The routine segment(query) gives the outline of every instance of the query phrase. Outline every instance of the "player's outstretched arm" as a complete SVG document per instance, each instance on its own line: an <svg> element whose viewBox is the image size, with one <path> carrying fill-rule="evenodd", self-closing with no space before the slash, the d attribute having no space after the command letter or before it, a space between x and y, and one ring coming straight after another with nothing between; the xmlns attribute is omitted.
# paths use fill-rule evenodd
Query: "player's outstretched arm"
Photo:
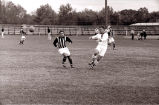
<svg viewBox="0 0 159 105"><path fill-rule="evenodd" d="M89 38L89 39L98 40L99 38L98 34L90 37Z"/></svg>
<svg viewBox="0 0 159 105"><path fill-rule="evenodd" d="M72 44L72 40L68 37L66 37L66 41Z"/></svg>

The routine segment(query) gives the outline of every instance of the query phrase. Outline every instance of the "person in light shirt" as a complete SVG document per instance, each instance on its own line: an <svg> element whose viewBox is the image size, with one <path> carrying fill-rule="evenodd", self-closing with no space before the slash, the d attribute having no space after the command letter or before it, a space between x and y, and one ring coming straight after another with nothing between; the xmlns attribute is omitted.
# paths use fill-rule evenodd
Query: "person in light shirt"
<svg viewBox="0 0 159 105"><path fill-rule="evenodd" d="M94 65L95 67L104 56L107 50L108 42L108 33L106 32L105 31L104 27L102 26L98 29L100 30L94 30L98 33L94 36L89 37L89 39L97 40L98 42L98 43L92 56L92 59L90 63L89 64L91 68L94 68Z"/></svg>

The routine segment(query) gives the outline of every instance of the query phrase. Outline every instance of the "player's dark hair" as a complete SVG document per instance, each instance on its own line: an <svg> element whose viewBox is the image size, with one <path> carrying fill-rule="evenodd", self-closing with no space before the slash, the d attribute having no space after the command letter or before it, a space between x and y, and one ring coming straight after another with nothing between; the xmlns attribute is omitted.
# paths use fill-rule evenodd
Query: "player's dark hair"
<svg viewBox="0 0 159 105"><path fill-rule="evenodd" d="M62 32L65 32L61 30L60 29L59 34Z"/></svg>

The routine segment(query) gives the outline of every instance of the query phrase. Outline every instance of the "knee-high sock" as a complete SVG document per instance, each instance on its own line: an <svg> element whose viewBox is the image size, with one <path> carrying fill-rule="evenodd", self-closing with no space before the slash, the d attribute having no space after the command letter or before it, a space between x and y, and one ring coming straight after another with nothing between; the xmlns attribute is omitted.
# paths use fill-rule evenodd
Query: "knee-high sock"
<svg viewBox="0 0 159 105"><path fill-rule="evenodd" d="M70 65L72 65L73 64L72 59L69 55L68 58Z"/></svg>
<svg viewBox="0 0 159 105"><path fill-rule="evenodd" d="M115 48L115 43L113 43L113 48Z"/></svg>
<svg viewBox="0 0 159 105"><path fill-rule="evenodd" d="M94 55L93 62L94 67L96 65L97 65L100 59L99 60L99 55Z"/></svg>
<svg viewBox="0 0 159 105"><path fill-rule="evenodd" d="M66 58L68 57L64 56L63 59L62 63L63 65L66 61Z"/></svg>
<svg viewBox="0 0 159 105"><path fill-rule="evenodd" d="M97 58L97 54L93 54L95 55L92 55L92 61L94 62Z"/></svg>
<svg viewBox="0 0 159 105"><path fill-rule="evenodd" d="M97 56L97 59L95 59L94 64L95 65L97 65L102 58L101 56Z"/></svg>

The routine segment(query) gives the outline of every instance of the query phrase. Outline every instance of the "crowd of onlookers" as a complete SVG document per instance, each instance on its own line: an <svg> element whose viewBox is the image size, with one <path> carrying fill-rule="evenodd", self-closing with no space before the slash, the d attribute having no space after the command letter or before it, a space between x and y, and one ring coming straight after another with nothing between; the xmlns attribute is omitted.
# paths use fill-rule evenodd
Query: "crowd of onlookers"
<svg viewBox="0 0 159 105"><path fill-rule="evenodd" d="M142 39L146 40L147 36L147 34L145 30L143 30L138 32L137 33L137 40L144 40ZM135 32L134 30L131 30L130 35L131 33L131 39L134 40Z"/></svg>

